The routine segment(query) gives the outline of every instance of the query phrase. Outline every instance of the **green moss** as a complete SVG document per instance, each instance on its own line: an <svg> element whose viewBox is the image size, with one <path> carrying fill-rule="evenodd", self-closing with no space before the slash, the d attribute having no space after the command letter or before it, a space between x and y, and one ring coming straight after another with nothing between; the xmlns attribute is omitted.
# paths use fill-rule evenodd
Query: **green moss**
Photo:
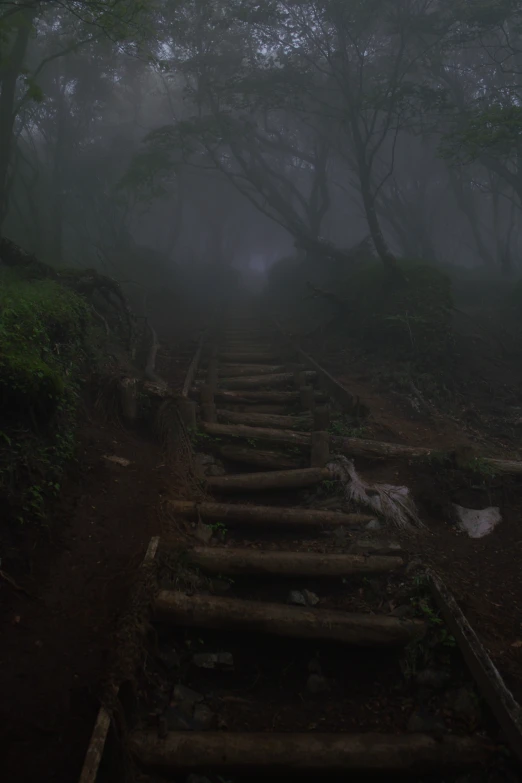
<svg viewBox="0 0 522 783"><path fill-rule="evenodd" d="M65 287L50 279L28 279L25 269L20 275L10 270L0 270L0 436L0 498L6 502L11 516L20 522L43 517L47 500L58 494L63 466L74 455L74 436L81 366L85 363L85 337L91 330L90 308L84 300Z"/></svg>
<svg viewBox="0 0 522 783"><path fill-rule="evenodd" d="M360 265L350 278L347 298L349 310L348 315L364 342L394 358L414 359L416 364L424 367L437 364L443 356L449 358L453 345L451 322L452 301L450 280L444 272L429 264L401 259L398 263L404 279L391 282L387 272L381 263L375 262Z"/></svg>
<svg viewBox="0 0 522 783"><path fill-rule="evenodd" d="M30 281L9 273L1 273L0 278L0 399L3 408L23 414L27 412L32 415L52 411L63 397L74 374L74 367L80 357L84 331L89 318L88 306L79 296L52 280Z"/></svg>

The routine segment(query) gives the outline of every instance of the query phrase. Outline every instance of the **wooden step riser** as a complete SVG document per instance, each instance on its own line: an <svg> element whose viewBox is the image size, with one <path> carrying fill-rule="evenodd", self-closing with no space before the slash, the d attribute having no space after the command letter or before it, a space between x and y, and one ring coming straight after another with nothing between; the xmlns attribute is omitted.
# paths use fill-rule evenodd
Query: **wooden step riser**
<svg viewBox="0 0 522 783"><path fill-rule="evenodd" d="M301 414L292 416L246 413L238 413L220 408L217 413L219 423L257 427L272 429L291 429L305 432L311 429L313 420L310 414Z"/></svg>
<svg viewBox="0 0 522 783"><path fill-rule="evenodd" d="M404 564L403 558L381 556L365 557L361 555L331 554L321 554L306 552L280 551L269 551L242 549L199 547L186 552L189 561L207 573L230 576L293 577L337 579L345 577L363 577L391 572L400 569Z"/></svg>
<svg viewBox="0 0 522 783"><path fill-rule="evenodd" d="M199 594L189 595L179 591L162 590L157 594L153 605L154 619L158 622L190 627L261 633L296 639L308 639L339 642L351 646L369 648L399 648L422 639L426 631L426 625L420 620L405 620L387 615L362 614L291 606L283 604L253 601Z"/></svg>
<svg viewBox="0 0 522 783"><path fill-rule="evenodd" d="M172 512L181 516L210 523L217 522L222 522L227 525L250 526L255 525L266 526L273 525L279 528L291 530L310 527L360 527L372 521L375 517L367 514L351 514L311 509L278 507L274 506L259 506L247 504L206 502L198 503L194 501L177 501L170 501L169 506Z"/></svg>
<svg viewBox="0 0 522 783"><path fill-rule="evenodd" d="M301 734L266 732L261 733L203 732L168 732L166 737L159 739L157 731L134 732L130 738L130 750L141 766L170 776L176 770L195 770L207 774L209 769L218 772L246 772L255 775L262 771L282 774L286 781L312 773L318 775L336 773L363 775L380 775L382 780L390 780L390 775L394 775L393 780L417 780L422 773L428 774L440 770L457 770L484 765L489 755L487 743L478 736L445 736L435 737L424 734L333 734L308 732Z"/></svg>
<svg viewBox="0 0 522 783"><path fill-rule="evenodd" d="M235 474L218 477L211 477L207 479L207 483L212 492L225 493L234 493L289 489L299 489L313 486L332 479L332 474L327 469L317 468L304 468L302 469Z"/></svg>

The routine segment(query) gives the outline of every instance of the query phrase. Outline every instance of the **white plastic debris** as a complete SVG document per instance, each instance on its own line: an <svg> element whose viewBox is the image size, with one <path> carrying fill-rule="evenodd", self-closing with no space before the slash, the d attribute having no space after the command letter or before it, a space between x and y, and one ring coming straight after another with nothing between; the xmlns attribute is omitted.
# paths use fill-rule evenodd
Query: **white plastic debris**
<svg viewBox="0 0 522 783"><path fill-rule="evenodd" d="M390 523L400 529L417 528L423 528L424 526L419 517L413 500L407 487L384 484L370 484L364 481L356 472L353 461L341 456L335 455L327 467L334 477L342 483L346 501L374 512L385 521Z"/></svg>
<svg viewBox="0 0 522 783"><path fill-rule="evenodd" d="M130 460L120 457L113 455L104 455L104 459L117 464L123 467L127 467L131 464Z"/></svg>
<svg viewBox="0 0 522 783"><path fill-rule="evenodd" d="M456 517L457 525L462 531L467 533L472 538L480 538L485 536L492 532L497 525L502 519L499 507L489 507L481 510L469 509L453 504Z"/></svg>

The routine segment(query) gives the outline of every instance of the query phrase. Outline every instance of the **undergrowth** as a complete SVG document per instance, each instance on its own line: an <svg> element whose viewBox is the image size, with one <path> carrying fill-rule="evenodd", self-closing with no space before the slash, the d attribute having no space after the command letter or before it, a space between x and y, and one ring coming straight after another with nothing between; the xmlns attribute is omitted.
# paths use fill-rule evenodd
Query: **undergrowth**
<svg viewBox="0 0 522 783"><path fill-rule="evenodd" d="M47 501L58 494L64 465L73 457L75 445L75 423L81 385L81 370L101 337L91 320L90 307L81 297L53 280L45 279L31 279L12 270L0 270L0 499L7 508L6 518L23 523L44 519Z"/></svg>

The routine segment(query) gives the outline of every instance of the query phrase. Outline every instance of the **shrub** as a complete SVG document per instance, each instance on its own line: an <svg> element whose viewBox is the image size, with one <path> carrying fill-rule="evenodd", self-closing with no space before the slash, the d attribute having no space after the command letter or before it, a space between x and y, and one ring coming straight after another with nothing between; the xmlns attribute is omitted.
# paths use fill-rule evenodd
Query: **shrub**
<svg viewBox="0 0 522 783"><path fill-rule="evenodd" d="M430 366L450 357L453 346L451 319L452 302L451 283L447 275L435 267L425 263L406 260L399 260L398 265L404 277L403 281L390 281L389 275L381 263L375 262L359 265L350 277L345 298L348 306L347 316L365 344L394 358L413 359L418 366Z"/></svg>

